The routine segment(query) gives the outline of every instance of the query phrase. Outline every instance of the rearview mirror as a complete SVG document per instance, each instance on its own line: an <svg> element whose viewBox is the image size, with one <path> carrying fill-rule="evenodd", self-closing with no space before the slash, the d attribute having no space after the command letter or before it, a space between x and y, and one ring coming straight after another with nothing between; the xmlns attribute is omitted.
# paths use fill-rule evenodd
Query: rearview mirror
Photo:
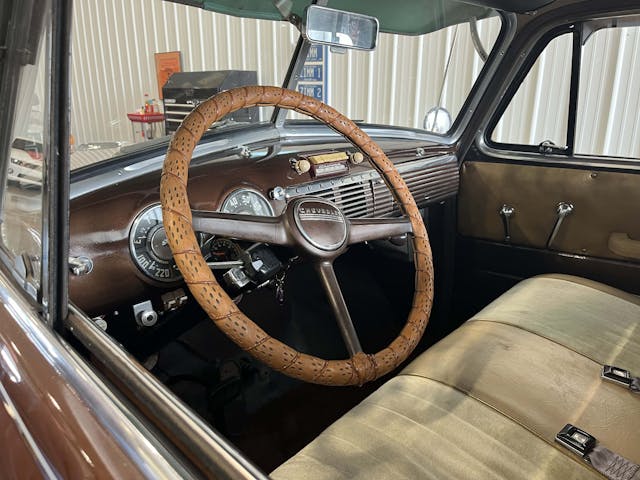
<svg viewBox="0 0 640 480"><path fill-rule="evenodd" d="M311 4L306 11L306 21L302 32L308 40L313 43L333 45L348 48L364 50L373 50L376 46L378 31L378 21L375 17L323 7Z"/></svg>
<svg viewBox="0 0 640 480"><path fill-rule="evenodd" d="M430 109L425 116L423 123L423 129L436 134L444 134L448 132L451 127L452 123L451 115L448 110L443 107L435 107Z"/></svg>

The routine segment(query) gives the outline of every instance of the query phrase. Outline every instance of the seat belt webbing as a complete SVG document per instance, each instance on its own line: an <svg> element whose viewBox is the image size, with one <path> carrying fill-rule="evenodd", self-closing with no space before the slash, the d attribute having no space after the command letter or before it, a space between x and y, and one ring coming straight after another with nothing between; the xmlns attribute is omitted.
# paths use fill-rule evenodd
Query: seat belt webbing
<svg viewBox="0 0 640 480"><path fill-rule="evenodd" d="M596 438L587 432L568 423L556 436L556 441L573 452L579 455L596 470L605 476L608 480L640 480L640 466L603 446L598 444Z"/></svg>

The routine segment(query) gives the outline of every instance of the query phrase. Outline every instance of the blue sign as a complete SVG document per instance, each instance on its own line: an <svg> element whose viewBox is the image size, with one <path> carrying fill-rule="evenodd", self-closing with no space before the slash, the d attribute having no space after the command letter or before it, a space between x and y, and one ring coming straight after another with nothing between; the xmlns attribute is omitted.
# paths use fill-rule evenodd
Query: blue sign
<svg viewBox="0 0 640 480"><path fill-rule="evenodd" d="M299 79L301 81L310 81L323 82L324 78L324 65L309 65L305 63L305 64L302 68Z"/></svg>
<svg viewBox="0 0 640 480"><path fill-rule="evenodd" d="M326 46L315 45L311 45L308 52L306 60L300 72L298 80L297 89L299 92L317 99L326 103L327 101L327 84L328 72L327 53Z"/></svg>
<svg viewBox="0 0 640 480"><path fill-rule="evenodd" d="M306 62L317 62L321 63L324 59L324 51L325 47L318 45L311 45L309 49L307 57Z"/></svg>
<svg viewBox="0 0 640 480"><path fill-rule="evenodd" d="M325 101L324 94L324 85L320 85L298 84L298 91L303 94L324 102Z"/></svg>

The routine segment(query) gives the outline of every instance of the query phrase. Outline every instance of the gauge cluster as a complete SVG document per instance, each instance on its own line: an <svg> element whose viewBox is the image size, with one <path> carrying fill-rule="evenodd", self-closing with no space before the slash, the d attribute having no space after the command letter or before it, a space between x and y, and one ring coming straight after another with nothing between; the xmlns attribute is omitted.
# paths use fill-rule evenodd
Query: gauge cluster
<svg viewBox="0 0 640 480"><path fill-rule="evenodd" d="M134 263L145 276L152 280L163 283L175 283L181 281L182 277L171 252L162 220L161 204L153 204L141 211L135 219L130 232L130 252ZM234 241L205 234L198 234L201 249L203 256L213 269L230 267L239 262L244 249ZM273 216L274 212L268 200L260 193L252 189L242 188L233 191L225 198L220 209L223 213L252 215L259 216Z"/></svg>
<svg viewBox="0 0 640 480"><path fill-rule="evenodd" d="M162 221L162 212L159 203L146 208L135 219L132 226L130 236L130 249L133 260L137 267L148 277L155 281L167 283L175 282L181 279L181 275L173 258Z"/></svg>

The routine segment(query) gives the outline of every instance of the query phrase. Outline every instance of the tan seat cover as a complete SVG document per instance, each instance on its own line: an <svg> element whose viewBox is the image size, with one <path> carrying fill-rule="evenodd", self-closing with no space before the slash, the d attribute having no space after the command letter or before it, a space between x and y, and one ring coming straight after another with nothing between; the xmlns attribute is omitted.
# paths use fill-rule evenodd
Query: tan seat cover
<svg viewBox="0 0 640 480"><path fill-rule="evenodd" d="M596 283L565 276L543 276L523 282L497 300L452 334L420 356L399 375L384 385L271 475L276 479L364 478L603 478L574 455L554 443L554 435L567 423L572 423L592 433L606 446L640 464L640 398L619 386L604 382L599 377L601 363L610 361L640 372L638 348L640 305L634 297Z"/></svg>
<svg viewBox="0 0 640 480"><path fill-rule="evenodd" d="M598 363L620 366L640 375L640 297L589 280L567 275L545 275L532 278L521 282L474 316L472 320L492 321L514 325L550 339L590 358Z"/></svg>
<svg viewBox="0 0 640 480"><path fill-rule="evenodd" d="M542 440L494 410L454 389L431 380L405 375L401 375L391 380L329 428L317 439L272 474L273 479L337 479L348 478L371 479L439 479L446 478L469 479L507 479L524 478L597 479L601 477L562 452L551 447Z"/></svg>

